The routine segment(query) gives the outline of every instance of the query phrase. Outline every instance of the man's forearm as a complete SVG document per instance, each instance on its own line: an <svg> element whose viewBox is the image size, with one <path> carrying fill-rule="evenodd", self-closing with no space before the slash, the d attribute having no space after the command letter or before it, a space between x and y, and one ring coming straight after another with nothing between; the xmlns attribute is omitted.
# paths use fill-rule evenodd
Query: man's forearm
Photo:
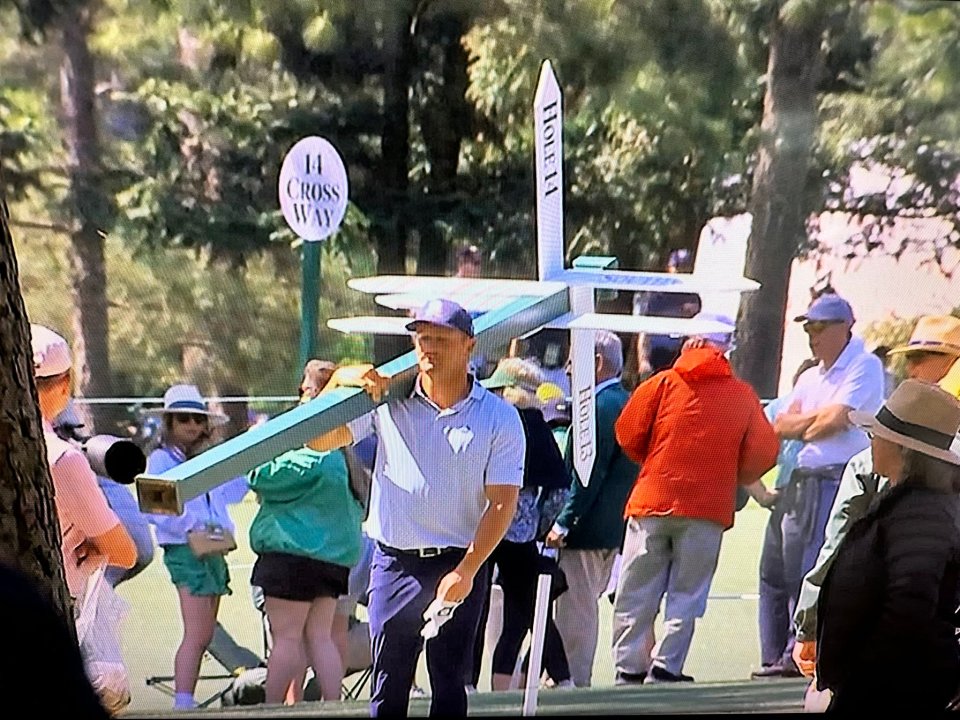
<svg viewBox="0 0 960 720"><path fill-rule="evenodd" d="M851 408L841 405L825 408L815 414L813 420L804 432L802 438L806 442L818 440L828 437L845 430L850 426L848 415Z"/></svg>
<svg viewBox="0 0 960 720"><path fill-rule="evenodd" d="M489 503L480 520L474 539L459 566L460 570L472 576L476 575L477 571L503 538L513 519L516 509L516 499L512 502Z"/></svg>
<svg viewBox="0 0 960 720"><path fill-rule="evenodd" d="M307 447L318 452L326 452L342 448L351 445L353 440L352 435L348 426L343 425L313 439L306 443Z"/></svg>
<svg viewBox="0 0 960 720"><path fill-rule="evenodd" d="M773 424L774 429L781 439L803 439L804 434L813 423L816 418L816 413L803 414L799 413L783 413L777 416Z"/></svg>

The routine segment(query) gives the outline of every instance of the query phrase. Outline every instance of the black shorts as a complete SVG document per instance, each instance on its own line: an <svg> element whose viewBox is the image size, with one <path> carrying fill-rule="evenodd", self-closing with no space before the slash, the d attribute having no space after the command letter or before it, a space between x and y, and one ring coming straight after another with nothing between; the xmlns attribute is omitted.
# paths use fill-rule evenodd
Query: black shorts
<svg viewBox="0 0 960 720"><path fill-rule="evenodd" d="M319 597L336 598L347 593L348 588L349 568L319 560L286 553L264 553L259 556L254 565L251 576L251 584L261 587L265 596L294 601L310 602Z"/></svg>

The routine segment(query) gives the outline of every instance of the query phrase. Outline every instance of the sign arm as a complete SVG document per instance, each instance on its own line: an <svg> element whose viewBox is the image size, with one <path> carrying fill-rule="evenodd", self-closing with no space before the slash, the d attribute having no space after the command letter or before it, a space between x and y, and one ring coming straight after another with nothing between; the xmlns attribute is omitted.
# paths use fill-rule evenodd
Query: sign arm
<svg viewBox="0 0 960 720"><path fill-rule="evenodd" d="M141 474L136 479L140 510L148 513L181 514L184 503L237 476L247 472L287 451L297 447L374 409L375 405L367 393L357 388L339 388L308 403L296 407L161 474ZM539 327L569 311L567 291L561 290L543 297L521 297L478 318L475 323L478 349L489 352L505 347L512 338ZM391 378L390 395L396 397L408 393L417 370L417 361L414 352L409 352L377 368L382 374Z"/></svg>
<svg viewBox="0 0 960 720"><path fill-rule="evenodd" d="M570 329L571 339L571 368L573 455L573 464L582 485L587 486L590 480L596 456L595 349L595 331L591 329ZM592 288L578 287L570 289L572 312L576 315L590 313L594 310L594 292Z"/></svg>

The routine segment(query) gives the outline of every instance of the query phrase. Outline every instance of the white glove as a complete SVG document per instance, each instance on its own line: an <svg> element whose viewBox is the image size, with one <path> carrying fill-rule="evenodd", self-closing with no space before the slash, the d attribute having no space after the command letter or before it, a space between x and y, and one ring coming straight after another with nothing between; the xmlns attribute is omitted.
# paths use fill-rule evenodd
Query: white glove
<svg viewBox="0 0 960 720"><path fill-rule="evenodd" d="M455 608L460 605L462 601L456 602L445 601L435 598L428 607L422 616L426 623L421 632L422 637L426 639L430 639L437 636L441 626L451 619Z"/></svg>

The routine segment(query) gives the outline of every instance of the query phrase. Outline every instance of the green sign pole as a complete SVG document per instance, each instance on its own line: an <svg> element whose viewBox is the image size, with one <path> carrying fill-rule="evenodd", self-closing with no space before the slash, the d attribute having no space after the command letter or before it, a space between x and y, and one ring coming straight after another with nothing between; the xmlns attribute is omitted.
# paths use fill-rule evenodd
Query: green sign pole
<svg viewBox="0 0 960 720"><path fill-rule="evenodd" d="M300 374L307 361L314 357L317 350L317 341L321 274L321 258L319 242L303 242L302 247L300 344L299 367L294 371L298 381Z"/></svg>

